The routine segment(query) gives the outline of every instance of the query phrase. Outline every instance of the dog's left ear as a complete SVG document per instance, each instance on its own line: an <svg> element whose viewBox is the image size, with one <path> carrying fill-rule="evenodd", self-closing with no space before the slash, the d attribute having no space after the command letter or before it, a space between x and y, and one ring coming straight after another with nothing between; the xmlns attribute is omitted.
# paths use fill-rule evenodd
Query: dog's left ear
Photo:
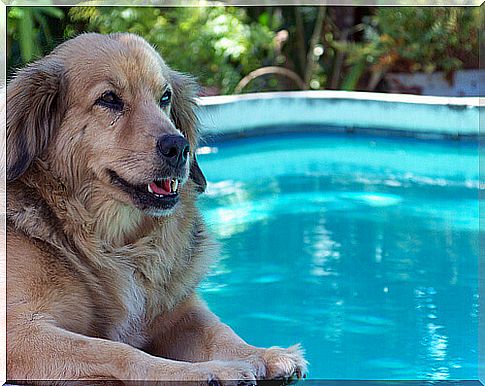
<svg viewBox="0 0 485 386"><path fill-rule="evenodd" d="M60 124L64 111L63 106L65 102L62 95L64 79L63 75L64 69L63 64L51 55L29 65L20 71L10 83L7 88L6 121L7 161L7 180L11 181L21 176L36 158L42 155L55 131Z"/></svg>
<svg viewBox="0 0 485 386"><path fill-rule="evenodd" d="M195 153L194 153L190 168L190 177L196 184L198 193L202 193L205 191L207 184L206 179L199 166L196 158Z"/></svg>
<svg viewBox="0 0 485 386"><path fill-rule="evenodd" d="M200 193L204 192L206 187L206 180L197 162L195 151L198 141L197 117L195 113L196 102L195 99L199 88L194 78L190 76L173 71L170 71L170 81L173 93L172 98L171 113L171 117L176 127L184 134L191 145L193 150L191 153L192 157L190 168L190 177L195 183L197 187L197 191Z"/></svg>

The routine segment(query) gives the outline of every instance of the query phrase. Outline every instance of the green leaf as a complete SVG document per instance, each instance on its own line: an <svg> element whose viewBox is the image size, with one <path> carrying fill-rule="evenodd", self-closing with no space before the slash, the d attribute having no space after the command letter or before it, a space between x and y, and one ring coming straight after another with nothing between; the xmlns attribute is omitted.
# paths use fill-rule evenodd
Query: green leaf
<svg viewBox="0 0 485 386"><path fill-rule="evenodd" d="M258 21L260 25L268 27L270 19L268 12L264 12L259 16Z"/></svg>
<svg viewBox="0 0 485 386"><path fill-rule="evenodd" d="M59 19L63 19L64 17L64 13L60 8L56 7L37 7L36 9L41 13L45 14L51 17Z"/></svg>
<svg viewBox="0 0 485 386"><path fill-rule="evenodd" d="M34 44L35 38L32 11L26 7L23 11L23 17L19 21L19 38L21 57L24 62L29 62L34 56Z"/></svg>
<svg viewBox="0 0 485 386"><path fill-rule="evenodd" d="M348 91L355 90L356 86L357 86L358 82L364 71L366 66L366 62L365 61L361 61L353 66L349 74L345 77L342 85L342 89Z"/></svg>

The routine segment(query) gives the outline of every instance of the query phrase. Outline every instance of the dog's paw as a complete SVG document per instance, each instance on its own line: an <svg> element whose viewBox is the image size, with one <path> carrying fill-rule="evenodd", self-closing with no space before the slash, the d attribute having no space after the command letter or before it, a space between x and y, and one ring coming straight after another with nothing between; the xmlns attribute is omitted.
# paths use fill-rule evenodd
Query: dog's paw
<svg viewBox="0 0 485 386"><path fill-rule="evenodd" d="M216 360L207 362L195 363L195 372L189 376L203 385L216 386L245 386L256 385L256 377L250 364L240 361L218 361Z"/></svg>
<svg viewBox="0 0 485 386"><path fill-rule="evenodd" d="M261 350L256 356L252 356L249 361L253 366L257 379L280 380L289 380L305 378L307 369L307 362L304 358L304 352L300 345L298 344L287 348L273 347Z"/></svg>

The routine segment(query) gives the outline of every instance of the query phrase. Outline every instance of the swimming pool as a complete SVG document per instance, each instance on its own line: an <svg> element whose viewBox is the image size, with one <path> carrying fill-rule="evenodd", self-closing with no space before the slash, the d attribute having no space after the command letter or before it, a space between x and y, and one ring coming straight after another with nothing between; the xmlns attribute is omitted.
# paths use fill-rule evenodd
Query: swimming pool
<svg viewBox="0 0 485 386"><path fill-rule="evenodd" d="M479 180L477 143L473 141L428 141L413 139L377 137L363 135L314 133L271 135L210 143L201 149L198 161L208 180L208 191L201 197L200 206L214 236L221 244L221 260L215 264L211 274L201 286L200 292L213 311L248 342L259 346L303 344L310 364L310 379L478 379L478 251L479 217L478 202Z"/></svg>

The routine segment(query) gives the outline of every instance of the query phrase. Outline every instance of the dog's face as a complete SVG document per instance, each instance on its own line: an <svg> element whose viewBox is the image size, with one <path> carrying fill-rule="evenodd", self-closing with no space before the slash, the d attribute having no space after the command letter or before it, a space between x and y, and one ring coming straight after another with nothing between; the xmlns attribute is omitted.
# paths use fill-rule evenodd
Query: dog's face
<svg viewBox="0 0 485 386"><path fill-rule="evenodd" d="M197 137L193 102L195 84L191 79L169 69L157 53L141 38L128 34L101 35L86 34L62 44L50 55L19 73L9 86L7 93L7 154L8 180L21 176L37 157L46 161L54 174L73 187L90 180L95 181L96 189L101 189L113 199L134 206L152 216L167 215L175 208L182 189L205 190L205 180L197 164L194 153L197 143Z"/></svg>

